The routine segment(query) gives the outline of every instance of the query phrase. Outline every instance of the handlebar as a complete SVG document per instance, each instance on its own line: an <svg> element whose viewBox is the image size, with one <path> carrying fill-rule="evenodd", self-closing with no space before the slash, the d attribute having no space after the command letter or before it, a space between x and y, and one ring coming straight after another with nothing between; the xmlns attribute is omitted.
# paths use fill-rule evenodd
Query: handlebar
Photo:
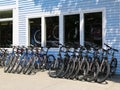
<svg viewBox="0 0 120 90"><path fill-rule="evenodd" d="M104 45L105 45L110 49L115 51L118 52L118 50L113 48L107 44L105 42Z"/></svg>

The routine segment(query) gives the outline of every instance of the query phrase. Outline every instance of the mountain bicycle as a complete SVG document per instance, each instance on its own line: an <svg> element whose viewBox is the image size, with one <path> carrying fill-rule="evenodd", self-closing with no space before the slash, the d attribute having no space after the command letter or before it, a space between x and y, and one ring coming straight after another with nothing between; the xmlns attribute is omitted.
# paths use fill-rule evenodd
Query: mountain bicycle
<svg viewBox="0 0 120 90"><path fill-rule="evenodd" d="M99 70L97 77L95 81L99 83L101 83L105 81L108 77L110 73L110 66L108 62L108 52L109 50L102 49L102 56L101 60L97 61L99 62L99 67L100 65Z"/></svg>
<svg viewBox="0 0 120 90"><path fill-rule="evenodd" d="M104 43L104 45L108 48L110 52L108 53L111 55L110 64L110 76L114 75L116 71L117 66L118 62L116 57L115 59L115 52L118 52L118 50L113 48L110 46Z"/></svg>
<svg viewBox="0 0 120 90"><path fill-rule="evenodd" d="M49 69L49 73L48 73L50 77L57 78L55 77L60 77L58 78L63 77L64 74L63 74L66 69L66 63L65 65L66 61L68 61L69 56L67 52L66 46L65 46L61 44L59 44L60 46L59 51L57 57L52 63L50 68ZM64 55L61 54L64 53Z"/></svg>
<svg viewBox="0 0 120 90"><path fill-rule="evenodd" d="M37 70L39 70L42 71L40 70L44 71L45 69L49 69L51 65L51 62L55 60L55 58L52 54L48 54L48 49L49 51L50 47L46 48L46 51L44 50L45 48L41 47L40 51L38 51L38 48L35 48L36 51L34 53L32 59L28 62L28 66L27 70L28 68L27 73L29 74L37 68Z"/></svg>
<svg viewBox="0 0 120 90"><path fill-rule="evenodd" d="M14 47L13 45L12 52L10 54L9 52L5 61L4 72L8 72L9 69L9 73L11 71L10 67L15 57L16 49L15 45Z"/></svg>
<svg viewBox="0 0 120 90"><path fill-rule="evenodd" d="M9 52L8 51L7 49L0 49L0 66L3 67L5 66L5 61Z"/></svg>

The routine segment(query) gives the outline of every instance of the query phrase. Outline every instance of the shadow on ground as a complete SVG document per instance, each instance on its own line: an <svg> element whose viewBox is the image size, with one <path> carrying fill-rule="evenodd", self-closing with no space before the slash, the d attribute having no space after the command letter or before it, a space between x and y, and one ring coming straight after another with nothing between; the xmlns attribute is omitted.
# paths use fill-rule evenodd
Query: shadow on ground
<svg viewBox="0 0 120 90"><path fill-rule="evenodd" d="M113 76L109 78L108 77L108 81L112 81L116 83L120 83L120 75L116 75L114 76Z"/></svg>

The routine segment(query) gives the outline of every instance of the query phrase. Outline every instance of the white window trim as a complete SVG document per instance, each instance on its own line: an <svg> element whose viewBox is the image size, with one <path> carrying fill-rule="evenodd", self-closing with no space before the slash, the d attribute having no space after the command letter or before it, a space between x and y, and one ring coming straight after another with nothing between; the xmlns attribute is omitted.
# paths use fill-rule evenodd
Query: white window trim
<svg viewBox="0 0 120 90"><path fill-rule="evenodd" d="M16 8L16 5L10 5L6 6L2 6L0 7L0 11L13 10L11 9Z"/></svg>
<svg viewBox="0 0 120 90"><path fill-rule="evenodd" d="M13 8L13 46L18 46L19 44L19 17L18 8L16 7L17 8Z"/></svg>
<svg viewBox="0 0 120 90"><path fill-rule="evenodd" d="M83 45L84 47L84 15L82 11L80 13L80 45Z"/></svg>
<svg viewBox="0 0 120 90"><path fill-rule="evenodd" d="M59 43L63 44L64 42L64 26L63 28L64 24L64 20L63 15L60 15L59 18L59 34L60 32L59 37Z"/></svg>
<svg viewBox="0 0 120 90"><path fill-rule="evenodd" d="M6 18L4 19L0 19L0 22L7 21L12 21L14 19L12 18Z"/></svg>
<svg viewBox="0 0 120 90"><path fill-rule="evenodd" d="M41 40L42 38L41 42L41 46L44 46L42 47L46 46L46 26L45 21L45 17L42 17L41 20Z"/></svg>

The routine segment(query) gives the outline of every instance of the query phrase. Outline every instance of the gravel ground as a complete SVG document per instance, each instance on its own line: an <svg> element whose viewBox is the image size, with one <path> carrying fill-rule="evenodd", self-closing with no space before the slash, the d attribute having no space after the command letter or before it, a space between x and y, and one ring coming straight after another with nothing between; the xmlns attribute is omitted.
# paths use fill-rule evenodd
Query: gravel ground
<svg viewBox="0 0 120 90"><path fill-rule="evenodd" d="M0 90L120 90L120 75L112 77L112 78L107 80L106 83L98 84L100 83L90 82L83 81L71 80L55 78L50 78L47 73L48 73L47 71L43 72L39 72L33 75L14 74L10 73L4 73L3 69L0 69Z"/></svg>

